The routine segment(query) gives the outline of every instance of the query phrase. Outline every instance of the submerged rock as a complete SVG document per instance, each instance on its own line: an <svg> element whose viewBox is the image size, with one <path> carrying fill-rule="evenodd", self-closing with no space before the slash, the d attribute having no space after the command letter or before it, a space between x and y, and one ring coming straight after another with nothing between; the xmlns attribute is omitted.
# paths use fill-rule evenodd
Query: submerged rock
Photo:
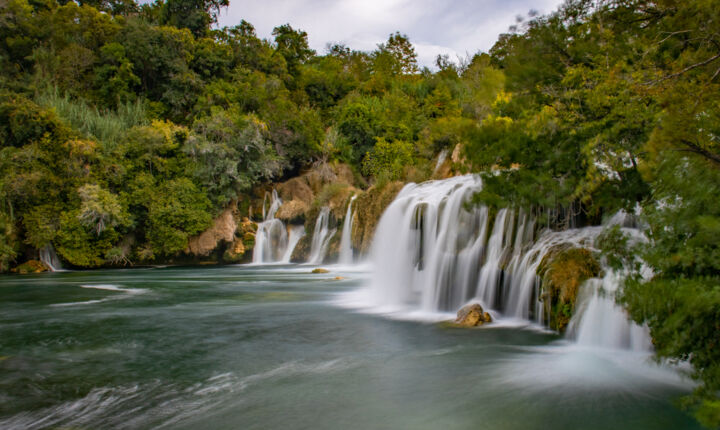
<svg viewBox="0 0 720 430"><path fill-rule="evenodd" d="M311 273L314 274L322 274L329 273L330 271L326 269L322 268L315 268L317 269L313 269Z"/></svg>
<svg viewBox="0 0 720 430"><path fill-rule="evenodd" d="M461 308L457 313L457 317L453 324L462 327L471 327L480 326L486 323L492 322L492 318L489 313L485 312L481 305L477 304L470 304Z"/></svg>

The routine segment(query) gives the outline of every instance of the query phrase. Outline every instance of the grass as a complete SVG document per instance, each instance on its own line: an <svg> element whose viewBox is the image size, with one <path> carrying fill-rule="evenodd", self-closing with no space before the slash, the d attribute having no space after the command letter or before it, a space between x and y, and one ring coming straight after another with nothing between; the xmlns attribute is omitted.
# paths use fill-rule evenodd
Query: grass
<svg viewBox="0 0 720 430"><path fill-rule="evenodd" d="M145 105L140 102L129 102L118 106L116 110L99 110L83 101L71 98L68 94L61 95L56 88L50 88L37 94L35 101L42 106L53 109L61 120L79 132L85 137L103 142L105 148L112 150L124 137L128 129L136 126L149 124Z"/></svg>

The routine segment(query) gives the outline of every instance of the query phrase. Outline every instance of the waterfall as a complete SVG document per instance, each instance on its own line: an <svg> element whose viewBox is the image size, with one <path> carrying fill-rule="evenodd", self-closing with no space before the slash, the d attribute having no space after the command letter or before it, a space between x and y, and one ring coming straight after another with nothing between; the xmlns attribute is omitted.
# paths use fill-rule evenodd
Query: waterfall
<svg viewBox="0 0 720 430"><path fill-rule="evenodd" d="M648 351L652 349L649 333L647 327L639 326L628 319L625 311L615 303L615 294L622 281L624 274L611 270L607 270L604 278L594 278L585 282L581 290L581 294L578 298L577 309L568 327L567 335L579 345L617 349L626 349L636 351Z"/></svg>
<svg viewBox="0 0 720 430"><path fill-rule="evenodd" d="M304 226L300 225L298 226L293 226L289 227L289 235L287 247L285 252L281 260L282 263L290 263L291 258L292 254L298 243L305 235L305 231Z"/></svg>
<svg viewBox="0 0 720 430"><path fill-rule="evenodd" d="M318 264L322 263L326 255L330 240L336 232L336 229L329 229L330 211L329 207L325 206L321 210L316 221L311 244L310 256L307 263L314 264Z"/></svg>
<svg viewBox="0 0 720 430"><path fill-rule="evenodd" d="M299 228L294 227L290 229L290 235L288 235L288 229L282 221L275 218L275 214L282 204L281 200L278 196L276 190L272 190L271 199L269 208L267 208L267 198L268 194L266 193L263 204L263 213L264 221L258 224L258 229L255 236L255 244L253 250L253 264L259 264L285 262L289 262L290 258L295 247L304 233L304 229L300 232Z"/></svg>
<svg viewBox="0 0 720 430"><path fill-rule="evenodd" d="M49 270L53 272L62 270L62 265L59 258L55 252L53 245L49 243L39 250L39 255L40 261L46 265L49 269Z"/></svg>
<svg viewBox="0 0 720 430"><path fill-rule="evenodd" d="M355 218L355 213L352 212L352 203L358 195L353 195L349 202L344 221L341 237L339 261L342 264L353 264L353 251L351 238L352 228Z"/></svg>
<svg viewBox="0 0 720 430"><path fill-rule="evenodd" d="M445 161L447 159L448 151L447 149L443 149L438 156L438 158L435 166L433 172L433 174L437 173L437 172Z"/></svg>
<svg viewBox="0 0 720 430"><path fill-rule="evenodd" d="M543 324L546 319L537 269L548 252L559 245L593 249L594 240L603 230L602 226L557 231L545 230L535 239L535 220L522 210L500 209L493 218L486 207L468 204L473 194L482 188L480 178L469 175L442 180L406 185L381 216L371 248L371 256L375 269L371 284L365 291L364 300L391 312L454 312L466 303L478 302L500 319L507 318ZM605 266L603 279L590 279L581 286L575 313L568 330L568 336L579 344L618 348L646 350L649 346L647 330L632 323L623 309L614 303L614 295L622 278ZM638 230L622 229L637 238L642 235ZM621 223L621 216L611 218L610 223Z"/></svg>

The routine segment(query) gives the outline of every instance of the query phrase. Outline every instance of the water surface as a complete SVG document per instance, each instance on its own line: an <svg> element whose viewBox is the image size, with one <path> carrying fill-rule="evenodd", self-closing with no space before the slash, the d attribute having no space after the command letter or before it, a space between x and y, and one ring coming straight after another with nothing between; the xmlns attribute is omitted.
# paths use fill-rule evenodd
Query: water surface
<svg viewBox="0 0 720 430"><path fill-rule="evenodd" d="M447 329L433 323L400 320L356 312L336 305L338 297L366 283L367 273L336 270L328 274L310 274L308 266L230 267L218 268L168 268L56 273L0 277L0 428L49 428L310 429L470 429L662 429L697 428L693 421L674 407L673 400L689 391L688 385L670 372L644 364L645 357L611 351L581 349L565 343L554 334L512 327L491 327L474 330Z"/></svg>

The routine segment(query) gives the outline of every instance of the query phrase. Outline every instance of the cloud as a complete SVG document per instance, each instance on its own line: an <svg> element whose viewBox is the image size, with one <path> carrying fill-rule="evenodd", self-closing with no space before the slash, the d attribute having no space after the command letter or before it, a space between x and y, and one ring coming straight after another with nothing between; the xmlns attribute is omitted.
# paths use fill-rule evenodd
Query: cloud
<svg viewBox="0 0 720 430"><path fill-rule="evenodd" d="M328 43L344 43L353 49L367 51L375 49L378 44L387 40L389 34L398 31L408 35L416 48L419 64L432 67L437 54L449 54L451 59L490 49L500 33L505 32L518 15L525 16L531 8L545 14L554 11L563 0L315 0L231 0L230 7L221 14L219 21L221 26L234 26L244 19L254 25L261 38L272 38L272 28L289 22L294 28L307 31L310 47L323 54Z"/></svg>

